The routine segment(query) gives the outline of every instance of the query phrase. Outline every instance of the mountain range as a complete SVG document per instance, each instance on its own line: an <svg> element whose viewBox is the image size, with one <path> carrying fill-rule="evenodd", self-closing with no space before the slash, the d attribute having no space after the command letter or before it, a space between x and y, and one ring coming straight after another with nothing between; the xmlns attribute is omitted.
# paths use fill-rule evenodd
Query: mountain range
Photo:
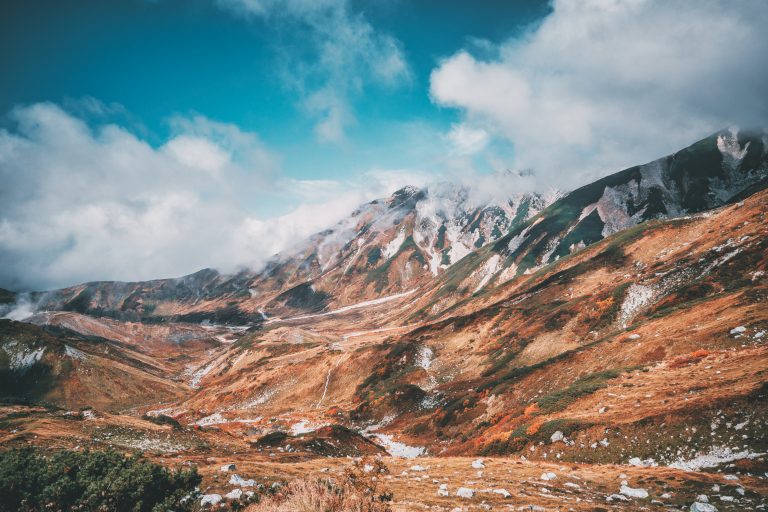
<svg viewBox="0 0 768 512"><path fill-rule="evenodd" d="M469 463L461 457L484 457L471 477L482 488L482 467L497 456L540 465L544 475L623 464L631 483L607 482L608 468L587 483L542 477L547 492L526 493L525 484L507 482L516 495L550 508L569 500L575 509L635 509L653 501L675 507L687 506L703 492L718 496L720 509L746 510L768 505L767 461L768 275L768 135L763 130L721 130L671 155L612 174L570 192L526 193L498 199L454 183L402 188L388 198L365 203L333 226L276 255L265 267L224 274L208 268L184 277L140 282L92 282L57 290L20 294L0 292L0 313L20 321L0 320L1 443L61 446L107 445L151 451L161 460L181 457L212 467L229 460L301 461L319 472L331 457L385 454L450 465ZM436 484L427 497L408 499L423 506L449 505ZM396 484L410 493L428 483L404 476ZM209 489L227 491L212 469L205 475ZM505 496L497 492L487 503L504 505Z"/></svg>

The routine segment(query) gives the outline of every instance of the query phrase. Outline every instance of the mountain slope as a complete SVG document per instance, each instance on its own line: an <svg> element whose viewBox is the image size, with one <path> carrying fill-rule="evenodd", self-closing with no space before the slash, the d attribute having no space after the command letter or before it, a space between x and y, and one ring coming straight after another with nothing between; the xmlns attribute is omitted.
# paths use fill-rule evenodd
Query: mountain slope
<svg viewBox="0 0 768 512"><path fill-rule="evenodd" d="M741 132L721 131L674 154L643 165L626 169L568 193L525 223L513 228L507 234L463 260L443 275L426 311L433 314L484 288L502 284L515 276L534 272L544 266L594 243L608 236L649 220L678 217L709 210L741 199L768 186L768 138L763 132Z"/></svg>

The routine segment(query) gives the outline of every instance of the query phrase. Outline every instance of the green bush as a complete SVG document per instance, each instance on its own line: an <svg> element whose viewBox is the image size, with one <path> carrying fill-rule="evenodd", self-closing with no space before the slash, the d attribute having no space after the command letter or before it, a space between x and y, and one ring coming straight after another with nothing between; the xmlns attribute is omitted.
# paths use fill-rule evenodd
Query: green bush
<svg viewBox="0 0 768 512"><path fill-rule="evenodd" d="M33 448L0 451L0 512L33 511L105 511L156 512L172 510L179 512L192 510L197 486L201 480L195 468L173 471L145 459L138 455L128 456L112 451L64 451L48 454Z"/></svg>

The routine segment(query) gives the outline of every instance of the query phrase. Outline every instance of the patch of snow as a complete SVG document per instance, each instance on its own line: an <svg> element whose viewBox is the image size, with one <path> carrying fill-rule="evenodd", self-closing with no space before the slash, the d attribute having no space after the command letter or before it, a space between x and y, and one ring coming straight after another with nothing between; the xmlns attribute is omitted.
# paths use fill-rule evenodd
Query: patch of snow
<svg viewBox="0 0 768 512"><path fill-rule="evenodd" d="M211 361L211 362L195 371L192 375L189 385L191 388L195 389L199 388L200 383L205 376L215 367L217 361Z"/></svg>
<svg viewBox="0 0 768 512"><path fill-rule="evenodd" d="M624 300L621 306L620 319L620 324L622 328L626 328L631 322L634 317L645 307L650 305L655 299L657 294L654 289L648 286L637 284L632 284L628 289Z"/></svg>
<svg viewBox="0 0 768 512"><path fill-rule="evenodd" d="M423 344L419 349L416 359L416 365L426 370L430 368L433 359L434 353L431 348Z"/></svg>
<svg viewBox="0 0 768 512"><path fill-rule="evenodd" d="M722 155L729 157L735 163L739 162L746 156L750 142L748 142L742 149L738 141L737 134L732 129L730 136L726 135L719 135L717 138L717 146Z"/></svg>
<svg viewBox="0 0 768 512"><path fill-rule="evenodd" d="M478 459L474 461L473 461L471 465L473 469L481 469L485 468L485 465L483 459Z"/></svg>
<svg viewBox="0 0 768 512"><path fill-rule="evenodd" d="M472 293L478 293L494 276L500 269L501 257L499 254L495 254L487 260L482 268L479 272L482 276L478 284Z"/></svg>
<svg viewBox="0 0 768 512"><path fill-rule="evenodd" d="M310 427L310 422L306 420L302 420L292 425L291 430L291 434L295 436L311 432L316 429Z"/></svg>
<svg viewBox="0 0 768 512"><path fill-rule="evenodd" d="M45 347L43 347L32 350L25 346L20 344L15 341L11 341L4 344L2 348L8 356L9 362L9 369L16 372L24 373L29 370L32 366L42 359L45 351Z"/></svg>
<svg viewBox="0 0 768 512"><path fill-rule="evenodd" d="M629 459L628 463L631 465L641 467L654 467L659 466L653 458L644 459L644 460L638 457L634 457Z"/></svg>
<svg viewBox="0 0 768 512"><path fill-rule="evenodd" d="M199 426L207 426L211 425L228 423L229 421L220 414L222 413L215 413L198 420L196 423Z"/></svg>
<svg viewBox="0 0 768 512"><path fill-rule="evenodd" d="M69 357L73 359L81 360L85 360L87 357L85 353L75 348L65 344L65 354Z"/></svg>
<svg viewBox="0 0 768 512"><path fill-rule="evenodd" d="M383 446L390 455L394 457L409 458L416 458L424 455L426 451L425 447L410 446L393 440L393 436L386 434L375 434L374 436Z"/></svg>
<svg viewBox="0 0 768 512"><path fill-rule="evenodd" d="M668 465L673 468L689 471L697 471L701 469L716 467L725 463L737 460L758 458L766 454L764 453L757 453L746 450L734 452L730 447L711 447L708 453L699 455L689 460L679 459Z"/></svg>
<svg viewBox="0 0 768 512"><path fill-rule="evenodd" d="M406 238L405 229L401 229L398 233L396 237L385 246L382 250L382 254L386 260L394 256L400 249Z"/></svg>

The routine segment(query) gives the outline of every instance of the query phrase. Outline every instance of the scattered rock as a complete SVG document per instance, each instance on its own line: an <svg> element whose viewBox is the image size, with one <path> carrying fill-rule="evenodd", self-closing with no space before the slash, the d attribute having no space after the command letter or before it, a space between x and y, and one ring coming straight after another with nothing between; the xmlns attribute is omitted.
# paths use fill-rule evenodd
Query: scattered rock
<svg viewBox="0 0 768 512"><path fill-rule="evenodd" d="M552 472L544 472L540 477L540 479L544 481L548 481L553 480L557 478L556 474Z"/></svg>
<svg viewBox="0 0 768 512"><path fill-rule="evenodd" d="M734 334L734 335L743 333L746 331L746 327L742 326L738 326L730 330L730 334Z"/></svg>
<svg viewBox="0 0 768 512"><path fill-rule="evenodd" d="M232 463L229 464L221 465L220 472L226 472L235 471L236 469L236 464Z"/></svg>
<svg viewBox="0 0 768 512"><path fill-rule="evenodd" d="M716 512L719 510L715 506L708 503L694 502L690 507L690 512Z"/></svg>
<svg viewBox="0 0 768 512"><path fill-rule="evenodd" d="M255 480L251 479L246 479L241 478L238 474L234 474L230 477L229 484L233 485L237 485L241 487L252 487L256 485Z"/></svg>
<svg viewBox="0 0 768 512"><path fill-rule="evenodd" d="M474 497L475 491L472 489L464 487L459 487L456 493L456 496L461 498L470 499Z"/></svg>
<svg viewBox="0 0 768 512"><path fill-rule="evenodd" d="M483 460L484 459L478 459L472 462L472 468L477 469L481 469L485 467Z"/></svg>
<svg viewBox="0 0 768 512"><path fill-rule="evenodd" d="M447 484L441 484L438 489L437 494L438 496L442 496L445 497L449 496L449 493Z"/></svg>
<svg viewBox="0 0 768 512"><path fill-rule="evenodd" d="M421 472L426 471L426 468L420 465L413 465L415 466L411 466L410 470L413 471Z"/></svg>
<svg viewBox="0 0 768 512"><path fill-rule="evenodd" d="M493 493L498 494L505 498L508 498L512 495L505 489L495 489L494 488Z"/></svg>
<svg viewBox="0 0 768 512"><path fill-rule="evenodd" d="M201 501L201 506L209 505L214 506L218 505L222 500L222 496L219 494L207 494L202 496Z"/></svg>
<svg viewBox="0 0 768 512"><path fill-rule="evenodd" d="M233 489L233 490L226 494L224 498L231 500L238 500L242 497L243 493L244 492L240 489Z"/></svg>
<svg viewBox="0 0 768 512"><path fill-rule="evenodd" d="M627 485L622 485L620 488L620 493L623 495L634 498L644 499L648 498L649 494L645 489L639 488L632 488Z"/></svg>
<svg viewBox="0 0 768 512"><path fill-rule="evenodd" d="M564 436L563 432L558 430L559 431L554 432L551 437L550 439L552 443L563 441L564 437Z"/></svg>

